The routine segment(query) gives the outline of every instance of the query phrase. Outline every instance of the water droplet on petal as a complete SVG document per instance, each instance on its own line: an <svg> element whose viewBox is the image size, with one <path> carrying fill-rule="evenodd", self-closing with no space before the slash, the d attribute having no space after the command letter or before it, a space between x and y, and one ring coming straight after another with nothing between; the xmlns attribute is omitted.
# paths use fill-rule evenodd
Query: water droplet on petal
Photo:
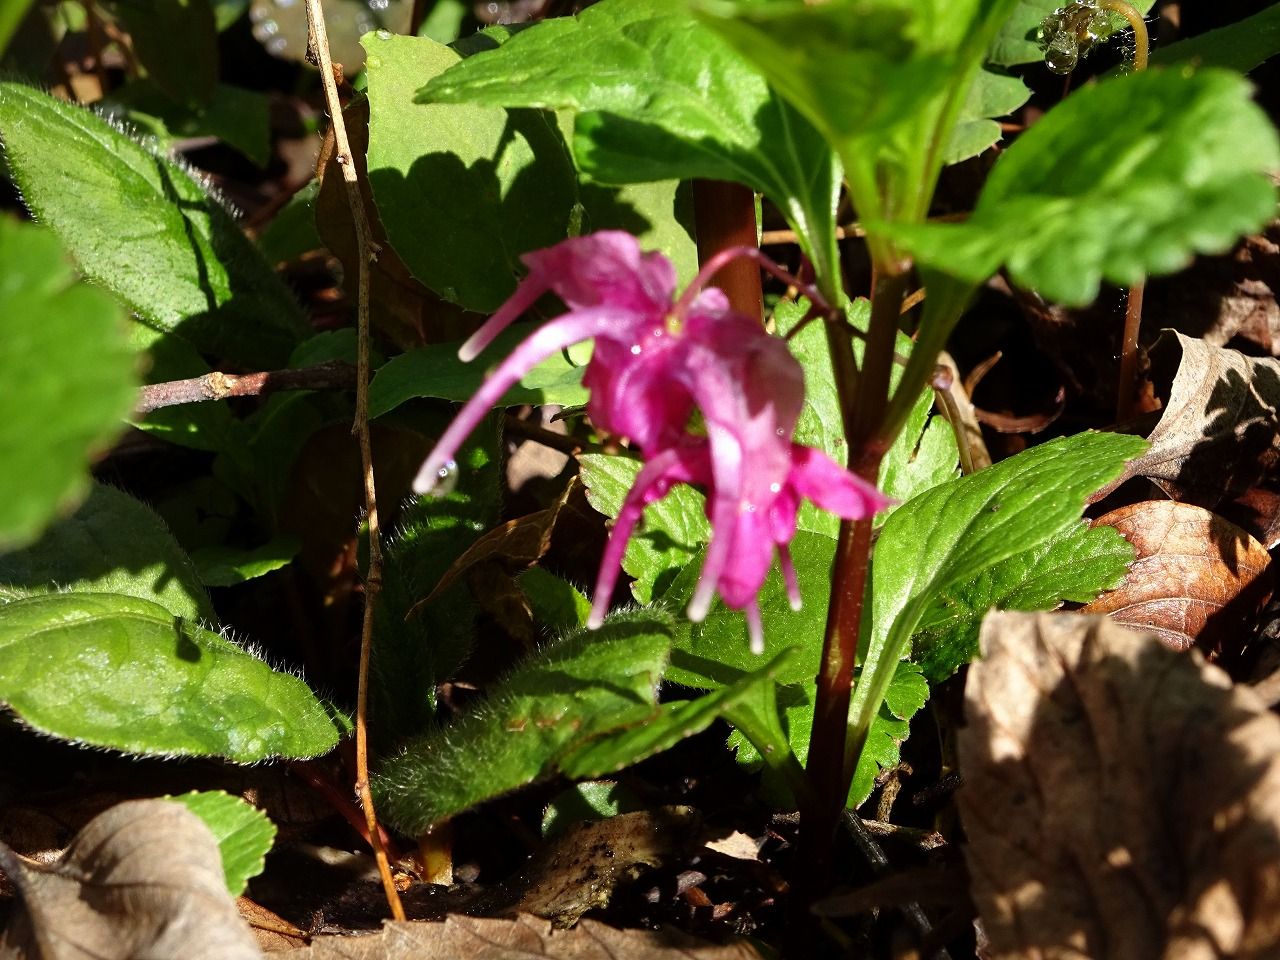
<svg viewBox="0 0 1280 960"><path fill-rule="evenodd" d="M437 470L436 481L430 492L432 496L439 497L447 496L456 489L460 472L456 461L450 460Z"/></svg>
<svg viewBox="0 0 1280 960"><path fill-rule="evenodd" d="M770 484L769 489L771 493L778 494L781 490L781 483L775 482Z"/></svg>
<svg viewBox="0 0 1280 960"><path fill-rule="evenodd" d="M630 348L630 353L634 355L638 355L642 353L642 347L638 344L633 344Z"/></svg>

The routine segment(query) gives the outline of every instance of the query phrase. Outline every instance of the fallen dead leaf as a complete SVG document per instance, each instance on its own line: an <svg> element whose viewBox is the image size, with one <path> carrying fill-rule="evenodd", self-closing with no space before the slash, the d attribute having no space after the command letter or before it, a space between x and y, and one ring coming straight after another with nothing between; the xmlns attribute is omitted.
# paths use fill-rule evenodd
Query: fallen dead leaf
<svg viewBox="0 0 1280 960"><path fill-rule="evenodd" d="M1101 617L1060 614L995 613L985 620L981 636L982 659L971 666L966 689L966 726L959 733L960 768L966 780L957 802L968 839L966 855L993 960L1185 960L1276 957L1280 947L1280 723L1248 688L1233 688L1226 675L1194 654L1176 654L1150 634L1133 633Z"/></svg>
<svg viewBox="0 0 1280 960"><path fill-rule="evenodd" d="M1144 455L1129 462L1121 478L1094 495L1096 500L1131 477L1147 477L1158 483L1172 498L1210 508L1234 498L1280 470L1280 361L1254 358L1167 330L1151 349L1152 377L1162 395L1167 391L1165 409L1149 437L1150 447Z"/></svg>
<svg viewBox="0 0 1280 960"><path fill-rule="evenodd" d="M526 914L512 920L451 916L442 923L408 922L388 923L380 934L357 937L325 937L290 955L299 960L517 960L539 957L558 960L759 960L760 954L744 940L719 946L675 931L618 930L587 919L573 930L555 930L549 922Z"/></svg>
<svg viewBox="0 0 1280 960"><path fill-rule="evenodd" d="M86 824L54 867L43 869L27 866L5 848L0 848L0 867L17 886L21 902L0 938L0 960L122 960L181 957L187 960L252 960L262 956L226 888L217 843L202 821L182 805L160 799L121 803Z"/></svg>
<svg viewBox="0 0 1280 960"><path fill-rule="evenodd" d="M1203 508L1169 501L1146 501L1111 511L1093 523L1113 527L1135 548L1136 558L1120 587L1104 594L1083 608L1084 613L1108 614L1114 621L1155 633L1172 648L1182 650L1197 644L1208 653L1235 642L1238 646L1243 625L1266 601L1270 593L1270 556L1264 548L1245 531Z"/></svg>

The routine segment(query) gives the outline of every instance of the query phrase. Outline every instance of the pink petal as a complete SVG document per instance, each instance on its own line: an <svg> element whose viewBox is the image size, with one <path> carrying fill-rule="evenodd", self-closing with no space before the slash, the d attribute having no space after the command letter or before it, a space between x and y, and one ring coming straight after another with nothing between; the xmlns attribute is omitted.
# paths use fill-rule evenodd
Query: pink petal
<svg viewBox="0 0 1280 960"><path fill-rule="evenodd" d="M847 519L858 519L870 516L896 502L868 483L834 462L822 452L796 443L792 452L792 469L788 479L797 491L823 509Z"/></svg>
<svg viewBox="0 0 1280 960"><path fill-rule="evenodd" d="M708 423L708 436L710 441L714 487L709 496L708 510L712 526L712 534L699 582L688 607L688 616L694 622L701 622L708 612L722 575L729 561L734 539L733 533L736 520L741 507L744 467L741 447L732 433L713 423Z"/></svg>

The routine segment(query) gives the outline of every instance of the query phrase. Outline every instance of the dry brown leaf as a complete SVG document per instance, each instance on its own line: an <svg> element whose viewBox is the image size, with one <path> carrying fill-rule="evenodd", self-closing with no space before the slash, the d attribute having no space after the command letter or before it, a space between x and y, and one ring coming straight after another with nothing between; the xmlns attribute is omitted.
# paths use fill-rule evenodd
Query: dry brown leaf
<svg viewBox="0 0 1280 960"><path fill-rule="evenodd" d="M1169 501L1148 501L1114 510L1094 522L1115 528L1135 549L1136 557L1120 587L1102 595L1082 609L1086 613L1108 614L1117 622L1155 633L1174 649L1186 649L1197 643L1205 651L1218 651L1224 644L1239 643L1242 625L1265 602L1270 592L1270 556L1264 548L1245 531L1201 507Z"/></svg>
<svg viewBox="0 0 1280 960"><path fill-rule="evenodd" d="M1211 508L1244 492L1280 469L1280 361L1255 358L1166 330L1151 350L1153 380L1159 385L1168 383L1168 399L1159 421L1149 437L1150 447L1144 455L1129 462L1121 479L1098 493L1097 498L1131 477L1147 477L1159 483L1172 498Z"/></svg>
<svg viewBox="0 0 1280 960"><path fill-rule="evenodd" d="M494 960L528 960L537 956L558 960L759 960L760 954L744 940L719 946L675 931L619 930L588 920L571 930L554 930L548 921L526 915L510 920L451 916L442 923L412 922L388 923L380 934L357 937L324 937L291 955L299 960Z"/></svg>
<svg viewBox="0 0 1280 960"><path fill-rule="evenodd" d="M21 903L0 938L0 960L131 960L135 958L183 958L189 960L252 960L262 956L225 886L218 845L202 821L182 805L158 799L121 803L85 825L55 867L45 870L28 867L7 851L0 851L0 865L18 887Z"/></svg>
<svg viewBox="0 0 1280 960"><path fill-rule="evenodd" d="M966 689L966 725L959 734L960 767L966 782L957 799L969 843L966 855L993 960L1185 960L1276 957L1280 949L1280 723L1248 688L1233 688L1225 674L1196 655L1175 653L1150 634L1133 633L1103 618L1066 614L995 613L985 620L981 636L982 659L971 666Z"/></svg>

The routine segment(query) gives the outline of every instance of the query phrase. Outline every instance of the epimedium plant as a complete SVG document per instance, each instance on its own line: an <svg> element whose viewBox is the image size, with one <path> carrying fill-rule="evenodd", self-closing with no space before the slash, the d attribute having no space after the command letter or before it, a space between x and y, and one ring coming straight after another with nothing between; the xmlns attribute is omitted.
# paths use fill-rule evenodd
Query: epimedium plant
<svg viewBox="0 0 1280 960"><path fill-rule="evenodd" d="M453 489L407 503L389 547L373 660L377 786L392 824L412 834L536 779L604 777L727 719L739 761L764 766L777 798L801 806L806 857L819 864L841 807L866 800L930 692L975 654L978 623L989 609L1047 610L1117 585L1132 554L1116 532L1080 522L1085 497L1116 477L1143 441L1105 432L1061 438L962 478L949 425L930 414L936 358L977 288L996 272L1067 306L1091 302L1103 282L1129 285L1226 246L1273 215L1280 144L1246 84L1221 42L1200 67L1170 51L1169 68L1111 76L1072 94L1004 151L963 223L927 219L942 167L984 151L1028 92L1000 67L1041 55L1029 38L1053 6L1005 0L601 0L578 15L446 44L378 31L367 36L367 178L390 255L446 302L494 317L462 350L439 342L378 359L368 412L382 424L442 440L423 468L423 490L444 471ZM0 133L8 172L39 224L0 223L0 254L13 278L0 287L0 376L15 384L0 450L24 451L29 468L4 470L0 542L0 698L29 726L66 739L137 753L218 755L237 761L320 755L336 743L346 719L297 677L272 668L223 633L206 588L252 579L288 563L299 547L283 519L285 482L307 437L351 414L341 396L302 393L273 397L244 417L222 401L129 414L141 356L151 383L207 374L215 365L306 367L353 356L342 333L311 336L291 295L220 203L188 170L94 114L15 82L0 83ZM633 449L582 453L579 472L593 506L616 522L592 606L571 584L534 568L514 585L555 637L490 687L485 701L444 726L435 723L435 690L470 656L478 599L455 585L417 606L501 513L499 423L489 410L522 403L559 404ZM730 180L764 196L790 223L813 276L763 322L704 283L724 257L698 270L681 182ZM211 485L253 517L259 543L166 525L146 504L84 478L84 451L103 448L125 416L157 437L211 456ZM845 187L864 228L875 279L869 299L845 297L836 214ZM570 313L531 332L505 328L552 290ZM630 577L635 607L607 612L617 565ZM454 427L424 397L467 403ZM927 293L918 319L899 319L917 281ZM659 699L663 679L697 694Z"/></svg>

